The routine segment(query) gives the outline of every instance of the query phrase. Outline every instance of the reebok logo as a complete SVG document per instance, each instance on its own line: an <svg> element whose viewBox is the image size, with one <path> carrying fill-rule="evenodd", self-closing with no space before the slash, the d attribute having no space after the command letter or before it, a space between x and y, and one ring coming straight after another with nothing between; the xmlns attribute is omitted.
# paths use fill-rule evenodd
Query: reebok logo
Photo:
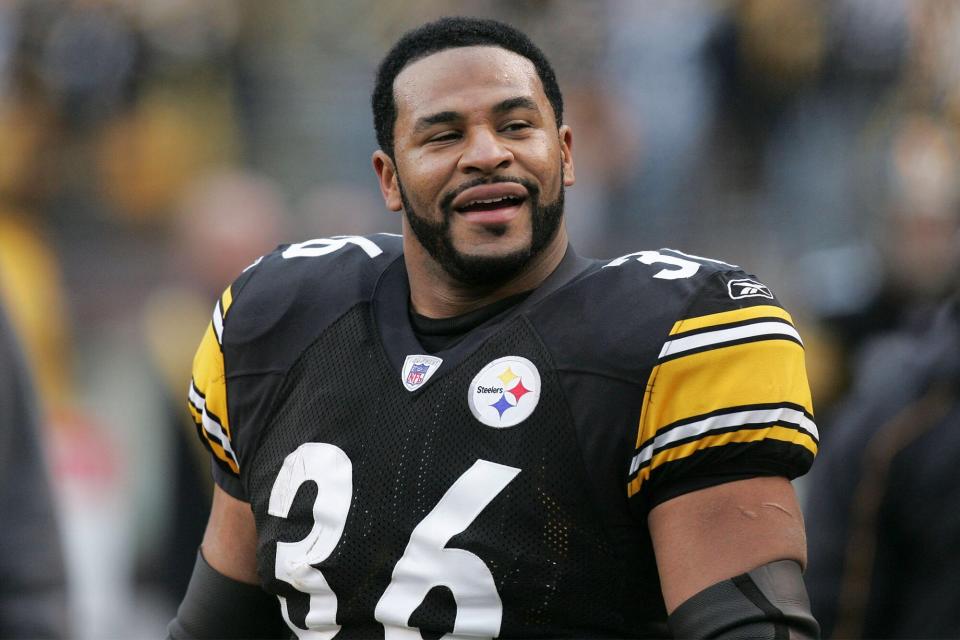
<svg viewBox="0 0 960 640"><path fill-rule="evenodd" d="M775 298L767 286L754 280L747 279L728 280L728 293L732 299L739 299L755 297L761 297L771 299Z"/></svg>

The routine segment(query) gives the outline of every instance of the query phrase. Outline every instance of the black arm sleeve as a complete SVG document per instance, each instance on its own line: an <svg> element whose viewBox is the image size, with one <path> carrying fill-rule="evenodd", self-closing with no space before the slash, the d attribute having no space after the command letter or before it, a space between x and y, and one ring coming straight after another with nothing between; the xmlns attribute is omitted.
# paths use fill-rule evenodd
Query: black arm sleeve
<svg viewBox="0 0 960 640"><path fill-rule="evenodd" d="M785 560L767 564L747 573L718 583L698 593L680 605L669 617L669 626L675 638L713 638L725 640L766 639L773 640L812 640L820 637L818 624L811 614L809 601L803 581L800 567L796 562Z"/></svg>
<svg viewBox="0 0 960 640"><path fill-rule="evenodd" d="M220 574L207 563L199 551L197 559L187 592L178 609L177 616L168 626L168 640L233 639L270 639L291 638L293 634L282 618L277 599L256 586L237 581Z"/></svg>

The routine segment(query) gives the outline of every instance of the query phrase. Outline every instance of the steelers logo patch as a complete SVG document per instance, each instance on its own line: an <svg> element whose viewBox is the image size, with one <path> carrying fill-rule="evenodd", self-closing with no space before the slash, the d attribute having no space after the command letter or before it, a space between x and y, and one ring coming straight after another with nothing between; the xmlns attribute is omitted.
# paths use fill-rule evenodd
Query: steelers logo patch
<svg viewBox="0 0 960 640"><path fill-rule="evenodd" d="M527 359L517 356L507 356L488 363L473 379L468 390L467 398L470 409L475 418L485 425L496 428L512 427L522 422L532 414L539 402L541 386L540 375L535 365Z"/></svg>

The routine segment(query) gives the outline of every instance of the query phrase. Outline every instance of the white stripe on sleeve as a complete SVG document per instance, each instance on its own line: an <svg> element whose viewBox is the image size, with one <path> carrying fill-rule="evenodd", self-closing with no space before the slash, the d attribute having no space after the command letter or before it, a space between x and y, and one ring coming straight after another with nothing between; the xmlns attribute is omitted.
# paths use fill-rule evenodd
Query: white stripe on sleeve
<svg viewBox="0 0 960 640"><path fill-rule="evenodd" d="M716 330L674 339L665 342L659 355L660 358L671 356L708 346L716 345L748 338L768 336L772 337L783 336L788 336L803 344L798 332L791 325L781 322L769 321L771 322L760 322L729 328L720 328Z"/></svg>
<svg viewBox="0 0 960 640"><path fill-rule="evenodd" d="M237 464L237 458L232 448L229 440L222 428L222 426L209 416L206 409L205 398L198 393L192 381L189 387L189 399L201 414L202 420L202 425L205 431L216 438L233 461Z"/></svg>
<svg viewBox="0 0 960 640"><path fill-rule="evenodd" d="M679 426L661 434L639 451L631 461L630 470L631 475L636 472L640 465L650 460L656 451L682 439L705 436L712 431L754 424L762 424L778 422L798 425L802 430L819 440L817 426L803 412L792 408L779 407L771 409L751 410L713 416L702 420Z"/></svg>

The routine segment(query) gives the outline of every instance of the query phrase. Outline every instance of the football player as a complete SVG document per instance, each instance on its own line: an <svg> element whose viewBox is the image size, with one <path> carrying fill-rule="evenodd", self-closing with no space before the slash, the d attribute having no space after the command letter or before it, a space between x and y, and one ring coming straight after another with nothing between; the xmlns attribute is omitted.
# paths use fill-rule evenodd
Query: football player
<svg viewBox="0 0 960 640"><path fill-rule="evenodd" d="M338 236L287 245L256 261L222 294L195 360L188 406L216 464L213 509L189 590L169 631L172 637L418 638L423 637L640 637L807 638L817 636L801 575L805 560L804 524L789 479L806 472L818 448L800 336L768 287L734 265L666 249L639 251L607 262L581 258L570 248L563 220L564 189L574 184L573 133L563 122L562 97L549 62L524 34L494 21L454 18L427 24L405 35L386 56L378 71L372 104L379 148L371 159L387 207L403 215L403 235Z"/></svg>

